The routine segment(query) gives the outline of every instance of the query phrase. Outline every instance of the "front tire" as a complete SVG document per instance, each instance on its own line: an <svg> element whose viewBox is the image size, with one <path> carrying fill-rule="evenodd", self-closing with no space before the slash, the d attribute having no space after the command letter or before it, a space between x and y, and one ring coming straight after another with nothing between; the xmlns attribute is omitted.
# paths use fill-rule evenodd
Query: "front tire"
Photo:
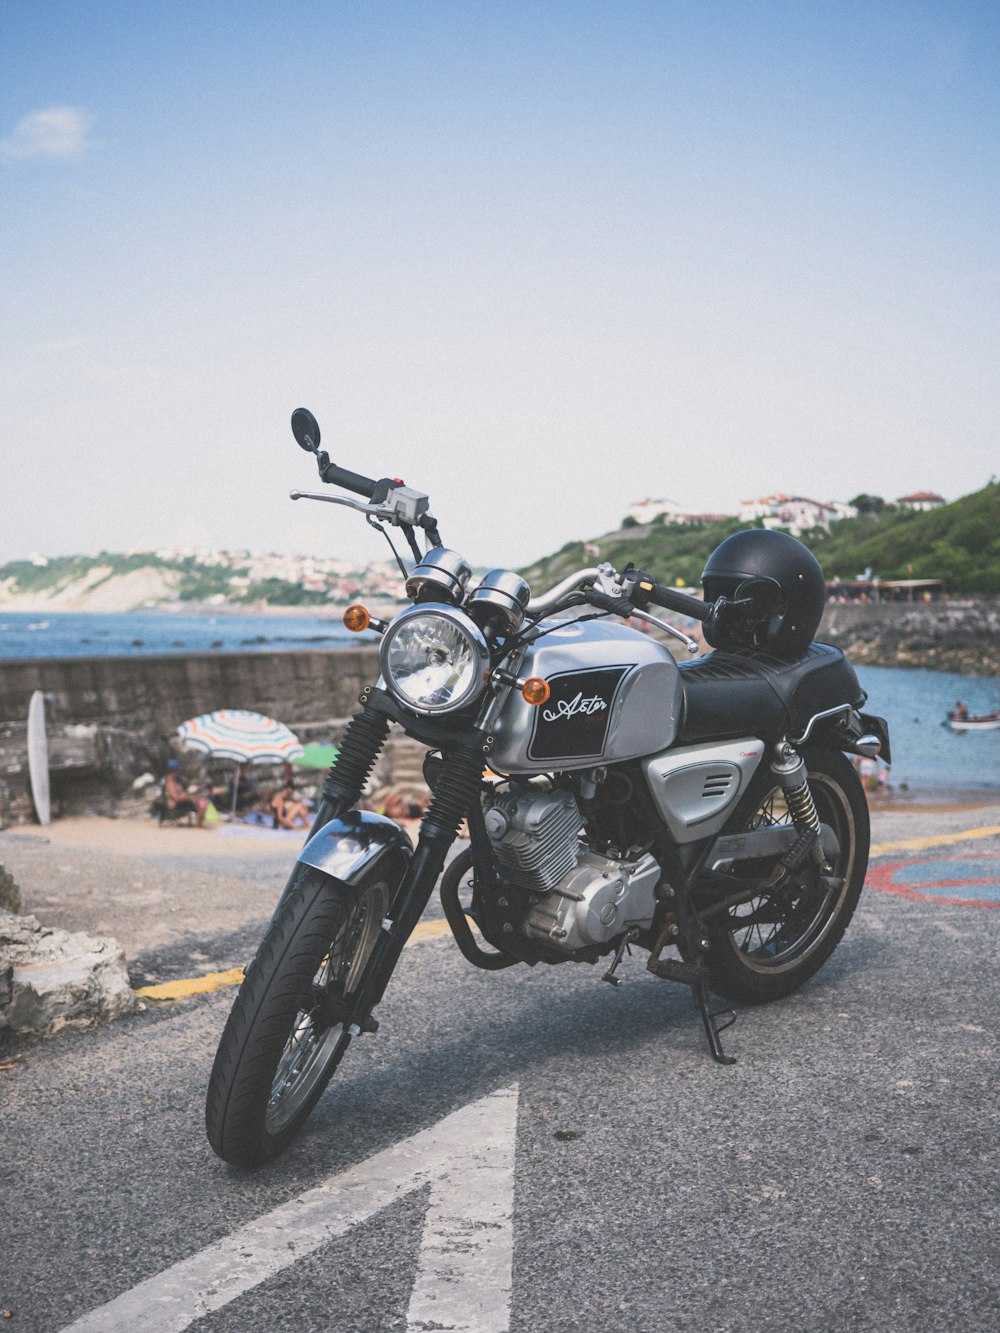
<svg viewBox="0 0 1000 1333"><path fill-rule="evenodd" d="M209 1084L206 1107L206 1127L210 1145L219 1156L233 1165L254 1167L279 1154L296 1135L336 1070L351 1040L335 1013L339 1003L357 989L399 880L377 865L356 884L347 884L310 868L273 920L238 993L219 1046Z"/></svg>
<svg viewBox="0 0 1000 1333"><path fill-rule="evenodd" d="M870 837L869 814L865 794L855 770L840 752L822 750L805 755L809 785L820 821L834 829L840 847L831 870L821 873L810 857L792 876L788 884L734 908L710 930L711 947L705 960L713 990L737 1003L752 1004L783 998L816 973L839 943L857 907L867 868ZM753 815L726 828L727 834L792 821L783 801L781 789L769 774L762 780ZM736 873L766 877L771 867L756 861L734 865Z"/></svg>

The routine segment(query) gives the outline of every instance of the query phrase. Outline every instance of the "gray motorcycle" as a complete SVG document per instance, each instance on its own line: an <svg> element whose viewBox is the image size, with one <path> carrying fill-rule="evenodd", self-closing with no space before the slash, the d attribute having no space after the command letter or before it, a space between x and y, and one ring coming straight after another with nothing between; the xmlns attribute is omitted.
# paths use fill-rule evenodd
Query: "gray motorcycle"
<svg viewBox="0 0 1000 1333"><path fill-rule="evenodd" d="M608 959L602 979L614 985L626 949L642 948L653 975L690 987L713 1058L730 1065L719 1038L735 1014L714 1008L713 993L740 1005L780 999L816 973L840 941L858 903L867 867L870 822L863 788L845 752L890 760L886 721L861 711L867 698L842 651L814 641L826 600L822 570L808 549L787 534L756 528L729 537L710 556L703 574L703 600L662 585L633 566L583 568L537 596L513 570L495 569L476 582L466 559L443 545L427 496L393 479L373 480L338 467L320 447L320 430L310 411L297 409L291 425L300 447L316 455L321 480L364 497L291 492L360 510L374 525L399 528L413 556L409 571L397 555L412 604L385 623L357 605L344 614L349 628L378 631L380 678L364 690L324 786L316 819L230 1014L213 1067L205 1116L211 1146L227 1162L252 1167L279 1153L299 1130L355 1038L378 1031L375 1009L436 886L457 946L470 963L485 970ZM423 771L432 794L415 847L393 819L356 808L393 723L429 748ZM624 622L648 622L696 653L699 645L649 608L655 606L700 622L712 653L678 664L662 642ZM447 860L464 823L469 846Z"/></svg>

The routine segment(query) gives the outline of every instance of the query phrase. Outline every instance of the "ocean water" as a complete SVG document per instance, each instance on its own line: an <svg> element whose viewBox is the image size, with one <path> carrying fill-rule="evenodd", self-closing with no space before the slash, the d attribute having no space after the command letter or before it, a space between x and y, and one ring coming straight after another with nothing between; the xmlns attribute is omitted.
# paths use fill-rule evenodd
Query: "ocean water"
<svg viewBox="0 0 1000 1333"><path fill-rule="evenodd" d="M123 656L166 653L284 651L318 648L332 649L375 641L375 635L354 636L344 628L337 613L269 616L151 612L122 614L69 613L39 614L0 612L0 659L88 656ZM961 698L975 715L998 707L998 678L917 669L858 667L858 677L870 696L866 709L889 720L894 760L889 778L893 790L925 800L957 790L1000 796L1000 730L981 733L954 733L945 724L946 712Z"/></svg>
<svg viewBox="0 0 1000 1333"><path fill-rule="evenodd" d="M889 777L891 789L925 799L954 790L996 795L1000 801L1000 730L975 733L955 733L946 724L946 713L959 700L965 702L973 716L997 710L1000 685L996 676L972 676L924 669L857 667L857 676L870 697L864 711L885 717L889 724L893 762Z"/></svg>
<svg viewBox="0 0 1000 1333"><path fill-rule="evenodd" d="M376 636L351 634L342 624L339 613L268 616L222 613L217 615L176 612L94 613L29 613L0 611L0 659L146 655L172 653L280 651L355 646Z"/></svg>

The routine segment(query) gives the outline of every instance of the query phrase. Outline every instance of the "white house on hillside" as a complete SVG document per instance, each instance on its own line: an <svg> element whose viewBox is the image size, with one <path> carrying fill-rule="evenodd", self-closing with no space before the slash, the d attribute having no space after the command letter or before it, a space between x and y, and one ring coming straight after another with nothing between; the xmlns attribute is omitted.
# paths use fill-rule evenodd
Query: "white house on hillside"
<svg viewBox="0 0 1000 1333"><path fill-rule="evenodd" d="M924 492L918 492L911 495L900 497L896 500L896 504L902 508L920 511L929 511L943 506L946 502L944 498L936 493Z"/></svg>
<svg viewBox="0 0 1000 1333"><path fill-rule="evenodd" d="M841 503L829 503L819 502L808 498L779 493L762 499L742 501L738 510L738 517L747 523L761 519L766 527L783 527L797 535L815 527L829 528L831 523L845 517L853 516L856 512L851 506Z"/></svg>
<svg viewBox="0 0 1000 1333"><path fill-rule="evenodd" d="M662 515L664 523L675 523L684 521L685 516L680 506L674 501L667 499L655 499L647 498L632 505L628 512L628 516L640 524L647 524L652 522Z"/></svg>

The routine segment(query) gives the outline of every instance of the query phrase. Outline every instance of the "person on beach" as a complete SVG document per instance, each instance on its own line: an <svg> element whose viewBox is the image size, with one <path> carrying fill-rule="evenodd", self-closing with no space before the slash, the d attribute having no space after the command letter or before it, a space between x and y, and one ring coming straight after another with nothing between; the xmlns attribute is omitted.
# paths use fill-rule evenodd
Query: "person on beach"
<svg viewBox="0 0 1000 1333"><path fill-rule="evenodd" d="M284 829L293 829L297 827L306 827L308 823L308 809L304 802L296 796L292 782L287 782L273 796L270 803L275 819L275 826Z"/></svg>
<svg viewBox="0 0 1000 1333"><path fill-rule="evenodd" d="M204 827L205 814L209 799L202 794L189 792L182 783L180 776L181 765L178 760L172 759L167 762L162 794L165 807L176 816L195 814L197 827Z"/></svg>

